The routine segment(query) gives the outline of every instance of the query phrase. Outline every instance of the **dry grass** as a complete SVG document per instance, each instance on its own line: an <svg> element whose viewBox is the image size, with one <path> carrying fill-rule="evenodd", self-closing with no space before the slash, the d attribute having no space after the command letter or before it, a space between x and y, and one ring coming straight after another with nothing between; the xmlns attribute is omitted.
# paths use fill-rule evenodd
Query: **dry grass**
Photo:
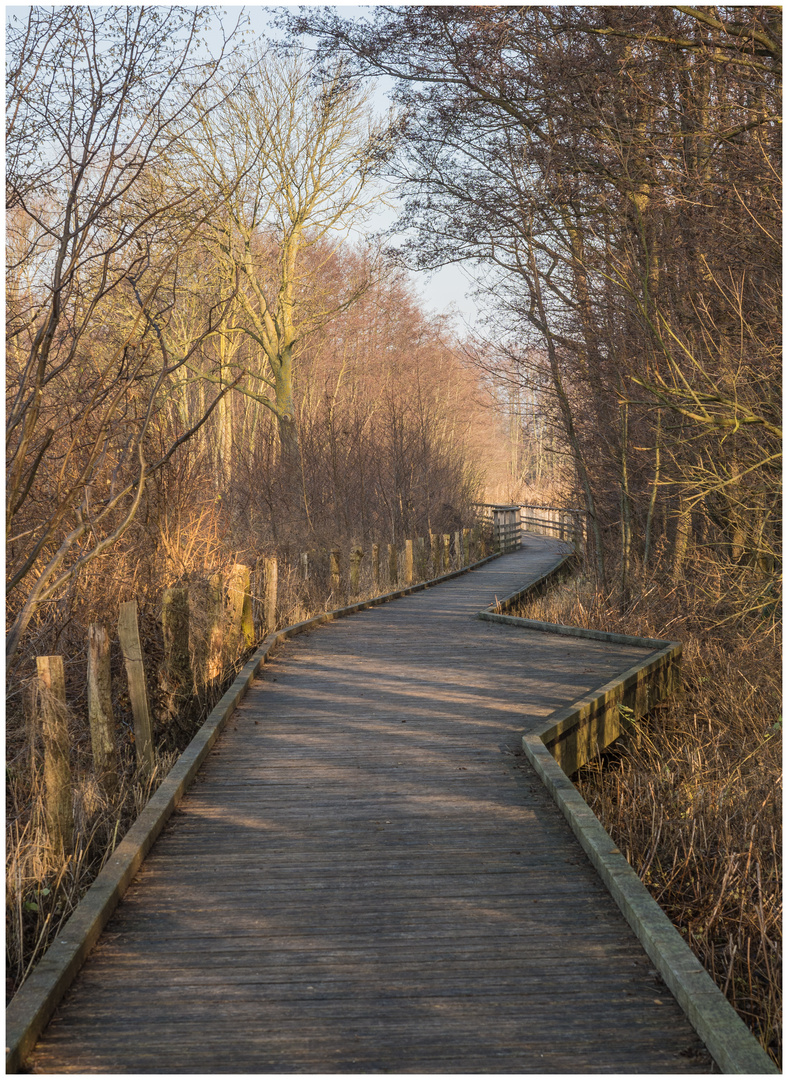
<svg viewBox="0 0 788 1080"><path fill-rule="evenodd" d="M529 605L521 614L546 621L683 641L683 698L661 707L642 722L640 745L613 749L576 776L577 786L640 876L733 1005L777 1063L781 1060L781 937L782 911L780 861L781 795L782 783L780 665L777 623L736 618L726 615L724 589L709 594L707 564L695 576L691 569L678 588L643 579L626 605L598 592L590 581L579 576Z"/></svg>
<svg viewBox="0 0 788 1080"><path fill-rule="evenodd" d="M157 752L154 773L148 778L140 777L128 762L117 791L109 797L89 770L81 769L75 776L72 796L74 815L74 850L64 858L61 850L51 842L46 825L44 792L40 756L32 742L25 752L18 753L7 765L6 968L6 1000L19 988L71 914L81 898L175 760L176 752Z"/></svg>

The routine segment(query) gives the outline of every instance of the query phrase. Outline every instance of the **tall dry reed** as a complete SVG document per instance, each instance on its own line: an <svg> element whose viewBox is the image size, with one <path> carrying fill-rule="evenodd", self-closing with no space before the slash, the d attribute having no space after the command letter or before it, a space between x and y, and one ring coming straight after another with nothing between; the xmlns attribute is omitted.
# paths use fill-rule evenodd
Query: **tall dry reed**
<svg viewBox="0 0 788 1080"><path fill-rule="evenodd" d="M683 696L659 707L641 722L639 746L614 747L574 777L578 788L644 882L733 1005L777 1063L781 1061L781 792L782 782L780 664L776 621L727 618L722 592L708 596L708 568L704 566L701 591L690 573L680 586L667 586L643 577L628 604L600 592L588 578L578 576L525 607L520 614L550 622L677 640L683 643Z"/></svg>

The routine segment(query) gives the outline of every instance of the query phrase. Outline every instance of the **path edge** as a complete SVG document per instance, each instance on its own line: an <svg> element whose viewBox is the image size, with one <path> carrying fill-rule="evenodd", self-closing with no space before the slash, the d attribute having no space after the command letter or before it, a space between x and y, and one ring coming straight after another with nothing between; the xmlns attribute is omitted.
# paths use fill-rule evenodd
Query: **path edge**
<svg viewBox="0 0 788 1080"><path fill-rule="evenodd" d="M478 613L481 619L532 630L652 649L646 657L613 680L570 705L557 709L544 720L544 727L523 736L522 743L526 756L566 819L578 841L660 975L723 1074L778 1075L778 1069L630 865L549 748L565 732L577 727L582 719L619 705L625 692L636 689L652 674L682 655L680 643L546 623L504 614L505 610L567 572L574 556L565 556L540 579Z"/></svg>
<svg viewBox="0 0 788 1080"><path fill-rule="evenodd" d="M267 636L248 660L147 803L105 864L64 926L6 1008L6 1074L19 1072L135 876L147 854L191 784L202 764L262 666L282 641L318 626L417 592L460 576L500 557L503 553L497 552L471 564L427 581L323 613L276 631Z"/></svg>

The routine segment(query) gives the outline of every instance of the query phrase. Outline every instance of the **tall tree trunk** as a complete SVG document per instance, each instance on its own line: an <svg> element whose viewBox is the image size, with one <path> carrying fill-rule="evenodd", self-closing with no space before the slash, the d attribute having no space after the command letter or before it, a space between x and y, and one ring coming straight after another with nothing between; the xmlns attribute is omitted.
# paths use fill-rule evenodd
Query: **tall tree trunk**
<svg viewBox="0 0 788 1080"><path fill-rule="evenodd" d="M607 589L607 581L601 536L593 491L584 456L574 423L570 401L563 385L555 342L550 329L547 315L543 300L539 275L533 249L529 254L533 296L538 312L538 324L544 335L547 349L553 387L557 398L566 436L571 448L584 497L585 505L594 540L595 567L598 580L603 589Z"/></svg>
<svg viewBox="0 0 788 1080"><path fill-rule="evenodd" d="M657 424L655 436L655 453L654 476L652 481L650 498L645 530L643 562L644 566L648 565L652 553L654 522L660 479L661 431L661 410L657 414Z"/></svg>
<svg viewBox="0 0 788 1080"><path fill-rule="evenodd" d="M301 503L299 496L301 471L299 443L294 402L293 385L293 369L292 344L285 344L281 349L275 371L275 407L280 448L281 477L287 497L292 500L295 511L296 502Z"/></svg>
<svg viewBox="0 0 788 1080"><path fill-rule="evenodd" d="M623 601L627 602L629 597L630 562L631 558L631 501L629 487L628 464L628 406L625 402L621 407L621 444L620 477L621 535L621 582Z"/></svg>

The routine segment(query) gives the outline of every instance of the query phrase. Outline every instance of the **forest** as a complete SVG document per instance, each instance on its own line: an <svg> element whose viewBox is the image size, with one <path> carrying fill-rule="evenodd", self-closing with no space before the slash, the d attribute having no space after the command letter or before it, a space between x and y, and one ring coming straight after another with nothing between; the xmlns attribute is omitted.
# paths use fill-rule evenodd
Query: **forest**
<svg viewBox="0 0 788 1080"><path fill-rule="evenodd" d="M587 559L577 583L541 605L542 618L686 641L687 689L665 736L681 748L693 723L698 742L678 765L665 749L638 767L637 798L620 790L627 762L608 762L585 796L611 829L638 831L621 808L644 814L642 875L768 1050L779 1055L779 878L781 510L781 8L774 6L644 6L412 7L271 9L270 39L212 8L43 6L9 18L7 38L6 187L6 449L8 945L11 991L20 984L156 781L137 775L120 646L112 639L113 708L122 780L106 789L91 776L86 665L90 624L116 627L121 603L136 600L146 656L162 657L161 598L165 589L195 587L242 564L251 567L253 598L267 558L279 558L280 626L329 602L297 590L303 552L327 580L330 553L477 526L480 504L532 502L582 508L588 528ZM65 854L47 841L36 657L63 655L75 776L76 846ZM420 275L453 263L469 268L483 320L471 328L426 306ZM152 663L148 678L163 771L219 694L222 681L176 718ZM650 807L656 799L692 827L717 828L713 840L676 839L658 855ZM397 210L394 225L372 231L382 203ZM377 85L388 86L390 108L381 109Z"/></svg>

